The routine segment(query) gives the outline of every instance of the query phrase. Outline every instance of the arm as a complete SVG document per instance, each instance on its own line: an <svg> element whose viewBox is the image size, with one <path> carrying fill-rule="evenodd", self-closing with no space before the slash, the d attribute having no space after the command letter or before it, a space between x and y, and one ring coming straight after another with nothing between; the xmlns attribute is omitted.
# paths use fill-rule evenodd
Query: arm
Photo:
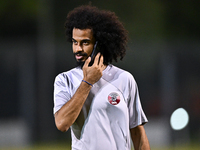
<svg viewBox="0 0 200 150"><path fill-rule="evenodd" d="M92 86L82 81L79 87L71 99L64 105L63 105L59 111L55 113L55 122L58 129L63 132L67 131L72 124L74 123L78 116L89 93ZM86 60L84 65L82 69L83 69L83 80L84 80L92 84L96 83L101 77L102 76L103 66L103 56L101 56L98 54L95 59L94 63L90 68L88 65L91 60L90 56L87 60ZM99 59L100 56L100 60Z"/></svg>
<svg viewBox="0 0 200 150"><path fill-rule="evenodd" d="M141 125L138 126L134 128L130 129L132 141L133 141L134 147L135 150L150 150L150 147L148 139L146 135L144 127Z"/></svg>

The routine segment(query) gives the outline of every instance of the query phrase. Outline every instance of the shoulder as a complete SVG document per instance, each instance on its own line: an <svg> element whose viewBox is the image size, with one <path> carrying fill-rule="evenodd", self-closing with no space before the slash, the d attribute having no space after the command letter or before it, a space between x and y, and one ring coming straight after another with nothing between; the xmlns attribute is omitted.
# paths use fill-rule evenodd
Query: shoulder
<svg viewBox="0 0 200 150"><path fill-rule="evenodd" d="M136 83L136 82L132 74L129 72L125 70L120 68L113 65L109 65L107 69L103 75L103 79L110 83L111 83L116 86L119 87L123 88L121 89L131 88L135 87Z"/></svg>
<svg viewBox="0 0 200 150"><path fill-rule="evenodd" d="M112 66L113 70L116 70L117 74L115 74L119 76L117 77L122 80L132 81L135 82L135 79L133 75L129 72L125 70L115 66Z"/></svg>
<svg viewBox="0 0 200 150"><path fill-rule="evenodd" d="M78 68L73 68L73 69L60 73L56 76L56 79L60 80L74 78L72 77L77 76L81 74L82 72L82 70Z"/></svg>
<svg viewBox="0 0 200 150"><path fill-rule="evenodd" d="M70 85L72 84L76 86L78 85L83 76L82 70L79 68L74 68L70 70L69 71L63 72L59 74L55 77L55 83L61 83L66 85Z"/></svg>

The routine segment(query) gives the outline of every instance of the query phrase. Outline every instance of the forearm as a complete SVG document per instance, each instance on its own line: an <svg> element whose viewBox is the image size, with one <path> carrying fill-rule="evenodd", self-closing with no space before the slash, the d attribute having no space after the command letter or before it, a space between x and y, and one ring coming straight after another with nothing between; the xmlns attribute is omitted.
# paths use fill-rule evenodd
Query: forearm
<svg viewBox="0 0 200 150"><path fill-rule="evenodd" d="M150 150L150 147L149 142L147 137L143 126L138 126L138 127L131 129L131 135L134 146L134 149L137 150Z"/></svg>
<svg viewBox="0 0 200 150"><path fill-rule="evenodd" d="M149 142L147 137L146 134L142 134L140 138L139 137L137 142L135 142L135 146L136 144L135 148L134 146L135 150L150 150Z"/></svg>
<svg viewBox="0 0 200 150"><path fill-rule="evenodd" d="M78 116L88 95L90 91L91 87L90 85L84 82L82 82L77 90L71 99L64 105L61 108L55 115L55 122L58 129L63 132L67 131L72 124L74 123Z"/></svg>
<svg viewBox="0 0 200 150"><path fill-rule="evenodd" d="M95 58L94 63L92 66L88 66L91 59L92 58L88 57L82 69L83 71L83 80L84 80L90 83L82 82L81 83L79 87L71 99L63 106L61 108L54 116L55 116L55 122L58 129L64 132L68 130L69 128L75 121L79 115L82 108L87 98L91 88L93 84L97 82L102 76L103 69L106 67L103 64L103 56L99 55L101 54L99 52L98 54Z"/></svg>

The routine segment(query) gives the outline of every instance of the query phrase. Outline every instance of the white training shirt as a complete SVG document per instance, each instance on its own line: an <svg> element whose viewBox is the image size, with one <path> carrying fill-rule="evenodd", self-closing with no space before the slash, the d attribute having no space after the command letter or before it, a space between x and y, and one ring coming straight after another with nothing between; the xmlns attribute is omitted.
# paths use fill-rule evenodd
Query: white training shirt
<svg viewBox="0 0 200 150"><path fill-rule="evenodd" d="M101 79L96 83L93 86L75 123L71 126L72 144L72 150L131 150L131 144L130 129L147 122L147 119L142 109L139 96L137 85L132 75L126 71L112 65L108 65L106 69L103 71L103 75ZM54 114L66 103L70 100L76 91L82 81L83 77L83 71L78 67L68 71L60 74L56 77L54 85Z"/></svg>

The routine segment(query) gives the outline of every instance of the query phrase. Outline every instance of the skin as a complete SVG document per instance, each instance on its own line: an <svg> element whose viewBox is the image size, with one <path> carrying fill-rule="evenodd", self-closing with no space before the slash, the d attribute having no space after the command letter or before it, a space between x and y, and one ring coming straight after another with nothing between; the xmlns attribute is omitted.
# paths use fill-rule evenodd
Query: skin
<svg viewBox="0 0 200 150"><path fill-rule="evenodd" d="M90 56L93 50L95 41L92 30L90 29L86 29L82 30L75 28L73 29L72 40L73 44L72 45L73 53L76 53L75 57L77 61L85 61L85 63L82 69L83 71L83 80L84 80L92 84L92 85L98 81L102 76L102 75L103 70L107 67L103 64L103 56L99 53L97 54L95 58L94 63L92 66L88 66L91 60ZM79 87L71 99L64 105L63 105L59 111L55 113L55 122L58 129L59 130L63 132L66 132L73 123L74 123L78 116L82 108L84 103L86 100L92 87L92 86L82 81ZM135 150L149 150L150 148L148 140L144 129L143 126L137 126L137 127L130 129L132 141L133 141Z"/></svg>
<svg viewBox="0 0 200 150"><path fill-rule="evenodd" d="M140 125L134 128L130 129L131 137L133 142L134 148L136 150L150 150L150 147L148 139L146 135L145 130L143 126L144 125Z"/></svg>
<svg viewBox="0 0 200 150"><path fill-rule="evenodd" d="M93 36L93 33L91 29L88 29L82 30L74 28L73 31L72 43L73 43L72 45L73 53L78 53L75 57L77 61L86 61L87 57L91 55L94 46L95 40ZM87 54L87 56L82 56L82 54Z"/></svg>
<svg viewBox="0 0 200 150"><path fill-rule="evenodd" d="M75 53L79 52L80 54L77 56L75 56L78 62L79 61L85 61L85 63L82 69L83 71L83 80L84 80L92 84L96 83L102 76L102 72L106 67L103 63L103 56L101 56L99 52L95 58L94 63L91 67L88 66L91 59L90 57L80 55L81 53L85 53L89 56L92 52L94 45L95 41L93 37L93 33L91 29L88 29L82 30L74 28L73 31L73 35L72 39L73 45L72 43L73 52ZM58 129L59 130L63 132L66 132L73 123L74 123L78 116L82 108L84 103L87 98L89 93L92 86L82 81L79 87L71 99L64 105L63 105L59 111L55 113L55 122Z"/></svg>

